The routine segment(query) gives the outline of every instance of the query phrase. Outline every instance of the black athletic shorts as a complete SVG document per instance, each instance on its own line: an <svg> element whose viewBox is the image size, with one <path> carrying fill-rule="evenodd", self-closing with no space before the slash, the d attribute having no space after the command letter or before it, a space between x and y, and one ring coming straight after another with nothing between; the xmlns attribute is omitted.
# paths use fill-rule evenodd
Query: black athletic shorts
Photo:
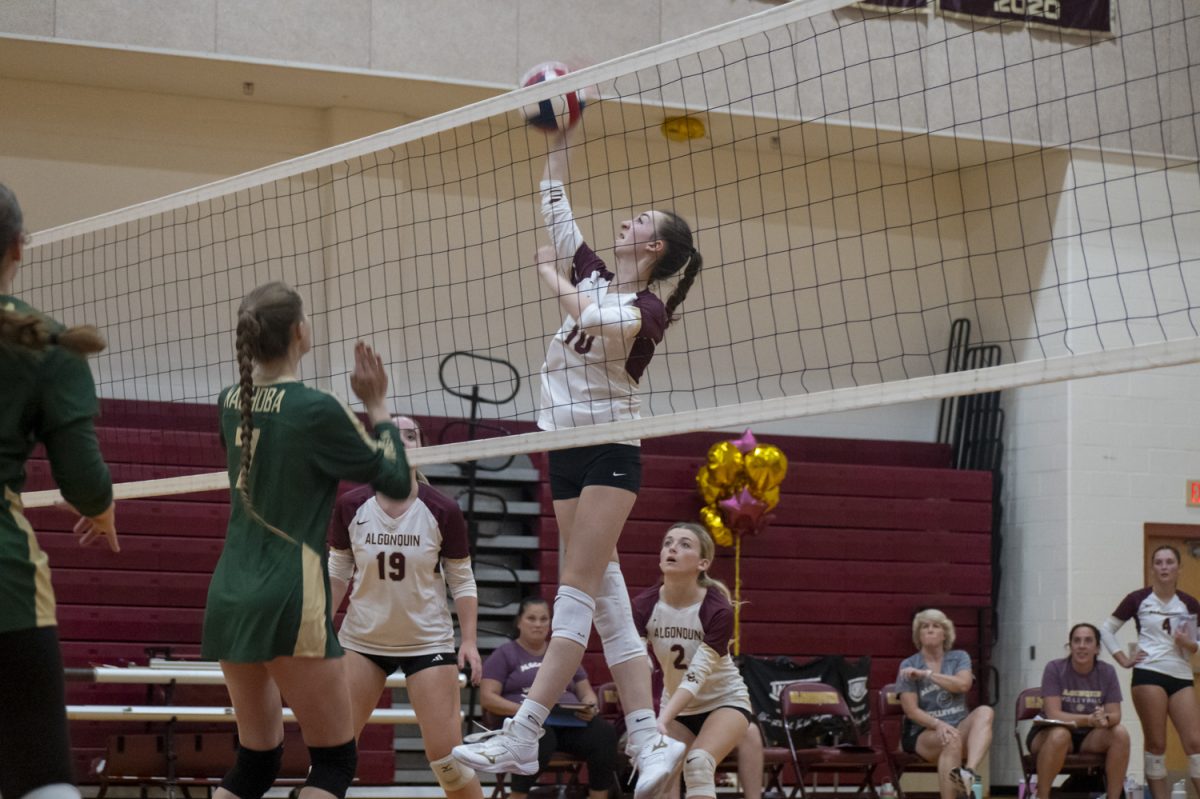
<svg viewBox="0 0 1200 799"><path fill-rule="evenodd" d="M741 707L729 705L731 706L722 706L711 711L694 714L682 715L676 716L676 720L696 736L699 736L702 727L704 723L712 713L722 709L731 709L741 713L752 725L754 722L754 715L749 711Z"/></svg>
<svg viewBox="0 0 1200 799"><path fill-rule="evenodd" d="M457 655L453 652L441 652L423 655L403 657L397 657L378 655L349 649L369 660L383 671L388 676L400 669L405 676L411 676L425 669L438 666L451 665L457 667Z"/></svg>
<svg viewBox="0 0 1200 799"><path fill-rule="evenodd" d="M1168 697L1181 690L1194 686L1194 680L1188 680L1174 677L1151 670L1135 667L1132 674L1131 687L1143 685L1155 685L1164 689Z"/></svg>
<svg viewBox="0 0 1200 799"><path fill-rule="evenodd" d="M1090 728L1069 730L1071 734L1072 744L1071 753L1079 753L1084 740L1093 730ZM1032 743L1037 734L1048 728L1044 727L1033 726L1027 735L1026 744L1027 750L1032 751Z"/></svg>
<svg viewBox="0 0 1200 799"><path fill-rule="evenodd" d="M640 447L626 444L603 444L549 452L549 474L551 491L554 501L578 498L585 486L598 485L620 488L637 493L640 487L641 469Z"/></svg>
<svg viewBox="0 0 1200 799"><path fill-rule="evenodd" d="M5 797L19 797L46 785L73 782L65 705L64 673L56 627L50 626L0 633L0 793Z"/></svg>

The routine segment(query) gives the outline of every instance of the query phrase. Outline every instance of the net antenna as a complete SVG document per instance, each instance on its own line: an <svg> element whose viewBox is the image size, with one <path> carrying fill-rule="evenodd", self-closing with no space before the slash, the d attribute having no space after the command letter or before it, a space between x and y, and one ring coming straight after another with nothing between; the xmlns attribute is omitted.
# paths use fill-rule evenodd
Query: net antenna
<svg viewBox="0 0 1200 799"><path fill-rule="evenodd" d="M410 455L417 466L750 424L1199 361L1200 151L1188 80L1199 47L1175 47L1170 58L1156 57L1155 41L1186 43L1200 10L1188 3L1116 4L1113 36L1080 35L934 14L866 9L828 0L798 1L555 79L561 91L595 88L570 157L567 190L585 237L606 258L619 222L649 208L670 208L691 222L706 265L640 383L643 419L421 448ZM532 255L545 238L536 204L547 139L519 111L547 90L543 84L216 183L34 235L18 289L22 298L68 323L99 324L111 348L93 361L99 392L108 400L182 409L209 406L234 378L233 331L235 305L250 288L269 279L285 279L304 294L318 345L305 366L310 383L348 397L352 342L366 337L392 366L392 405L406 413L464 418L467 401L441 390L437 365L449 351L468 351L514 364L522 385L512 403L487 408L496 419L534 419L546 342L561 322L561 310L539 285ZM1001 365L944 373L952 323L969 319L976 341L999 349ZM228 488L225 472L121 484L118 497ZM674 142L661 133L663 122L681 117L699 122L706 135ZM25 496L30 507L55 500L48 491Z"/></svg>

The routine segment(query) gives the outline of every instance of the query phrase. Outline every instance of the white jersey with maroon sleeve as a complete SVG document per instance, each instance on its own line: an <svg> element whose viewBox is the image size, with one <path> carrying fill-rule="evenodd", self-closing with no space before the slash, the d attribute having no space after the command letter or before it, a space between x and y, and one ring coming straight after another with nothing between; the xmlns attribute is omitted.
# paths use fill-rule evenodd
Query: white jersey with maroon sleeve
<svg viewBox="0 0 1200 799"><path fill-rule="evenodd" d="M455 502L426 484L419 484L417 497L402 515L394 519L382 510L369 486L343 494L338 500L330 527L329 546L353 551L355 574L350 604L338 636L343 647L365 653L395 657L407 657L455 650L454 628L447 600L447 588L440 561L469 559L469 547L464 517Z"/></svg>
<svg viewBox="0 0 1200 799"><path fill-rule="evenodd" d="M661 586L654 586L638 595L633 602L633 616L639 632L648 640L661 667L664 681L662 702L666 704L676 690L684 690L694 695L680 715L695 715L730 706L752 711L747 688L730 655L728 646L733 630L733 609L728 599L716 587L710 587L701 601L684 608L673 607L660 600Z"/></svg>
<svg viewBox="0 0 1200 799"><path fill-rule="evenodd" d="M609 293L608 289L614 275L584 240L575 221L561 181L542 181L542 213L559 258L571 262L570 280L591 302L578 320L569 314L551 341L541 373L540 428L550 430L640 418L638 383L668 325L663 301L647 289L634 293Z"/></svg>
<svg viewBox="0 0 1200 799"><path fill-rule="evenodd" d="M1200 602L1188 594L1178 591L1166 601L1159 599L1150 586L1126 595L1101 630L1102 637L1111 654L1117 646L1114 634L1125 622L1132 618L1137 628L1139 649L1146 654L1146 658L1134 667L1160 673L1183 680L1192 681L1194 677L1189 658L1174 644L1174 631L1181 624L1200 614ZM1195 631L1195 624L1190 628Z"/></svg>

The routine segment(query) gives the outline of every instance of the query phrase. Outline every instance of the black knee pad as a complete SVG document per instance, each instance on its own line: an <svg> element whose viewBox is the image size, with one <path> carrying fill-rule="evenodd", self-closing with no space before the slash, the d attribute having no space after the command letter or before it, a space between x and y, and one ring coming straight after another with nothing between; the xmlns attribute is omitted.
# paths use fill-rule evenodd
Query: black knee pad
<svg viewBox="0 0 1200 799"><path fill-rule="evenodd" d="M358 756L356 741L352 739L341 745L329 747L308 747L311 766L305 785L321 789L337 797L343 799L356 774Z"/></svg>
<svg viewBox="0 0 1200 799"><path fill-rule="evenodd" d="M261 751L248 749L239 743L235 765L224 777L220 786L242 799L260 799L271 788L280 769L283 755L283 744L272 750Z"/></svg>

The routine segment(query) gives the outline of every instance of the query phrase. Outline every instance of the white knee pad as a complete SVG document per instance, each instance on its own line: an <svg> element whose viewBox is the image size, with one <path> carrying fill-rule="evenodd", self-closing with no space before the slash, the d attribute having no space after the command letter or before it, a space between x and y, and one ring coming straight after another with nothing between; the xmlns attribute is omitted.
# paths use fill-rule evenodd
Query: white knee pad
<svg viewBox="0 0 1200 799"><path fill-rule="evenodd" d="M1189 776L1193 779L1200 779L1200 754L1188 755L1188 766Z"/></svg>
<svg viewBox="0 0 1200 799"><path fill-rule="evenodd" d="M1165 779L1168 775L1165 760L1165 755L1156 755L1149 752L1144 752L1144 774L1147 779Z"/></svg>
<svg viewBox="0 0 1200 799"><path fill-rule="evenodd" d="M552 626L552 638L565 638L586 648L590 635L593 616L595 609L595 602L588 594L570 586L560 586L555 599Z"/></svg>
<svg viewBox="0 0 1200 799"><path fill-rule="evenodd" d="M446 791L455 791L467 786L476 776L474 770L458 761L451 754L446 757L430 762L430 766L441 788Z"/></svg>
<svg viewBox="0 0 1200 799"><path fill-rule="evenodd" d="M38 787L24 794L24 797L19 797L16 799L80 799L81 794L76 786L66 783L55 783Z"/></svg>
<svg viewBox="0 0 1200 799"><path fill-rule="evenodd" d="M646 655L646 648L634 625L628 591L619 564L611 561L606 568L600 592L595 601L594 623L602 641L606 664L611 667Z"/></svg>
<svg viewBox="0 0 1200 799"><path fill-rule="evenodd" d="M712 755L702 749L693 749L686 754L683 772L686 789L686 796L690 797L695 796L716 797L715 774L717 764Z"/></svg>

